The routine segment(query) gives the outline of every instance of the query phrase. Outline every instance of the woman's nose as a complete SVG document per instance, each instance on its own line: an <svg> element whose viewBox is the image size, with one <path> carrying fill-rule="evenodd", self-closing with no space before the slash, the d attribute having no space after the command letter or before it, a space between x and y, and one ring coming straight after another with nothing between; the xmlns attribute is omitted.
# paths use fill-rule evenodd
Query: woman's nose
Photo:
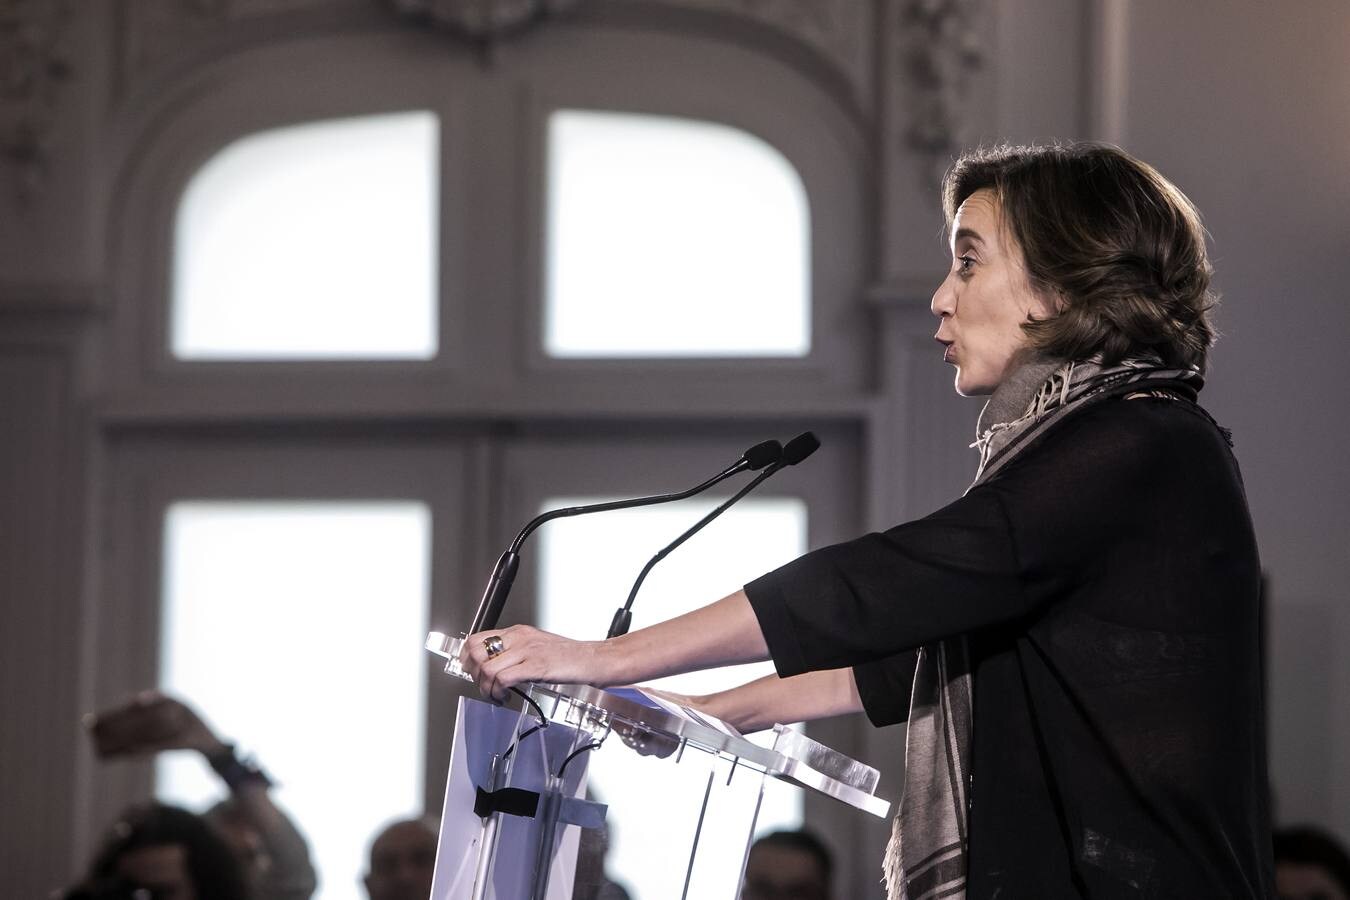
<svg viewBox="0 0 1350 900"><path fill-rule="evenodd" d="M936 316L943 317L952 315L955 311L955 296L949 285L949 280L944 280L938 287L933 295L930 305L931 312Z"/></svg>

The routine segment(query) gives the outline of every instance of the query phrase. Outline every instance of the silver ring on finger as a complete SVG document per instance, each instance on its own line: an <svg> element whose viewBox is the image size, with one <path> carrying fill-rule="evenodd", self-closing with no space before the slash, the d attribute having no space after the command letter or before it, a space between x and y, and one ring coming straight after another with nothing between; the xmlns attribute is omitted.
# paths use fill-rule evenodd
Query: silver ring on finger
<svg viewBox="0 0 1350 900"><path fill-rule="evenodd" d="M505 645L500 635L493 635L482 640L488 657L490 659L506 651Z"/></svg>

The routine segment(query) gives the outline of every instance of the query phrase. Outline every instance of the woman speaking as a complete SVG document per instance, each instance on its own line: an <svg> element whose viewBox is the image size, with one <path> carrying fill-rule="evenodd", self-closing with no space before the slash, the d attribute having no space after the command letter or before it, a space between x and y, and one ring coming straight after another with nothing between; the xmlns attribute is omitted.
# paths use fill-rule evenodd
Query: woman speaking
<svg viewBox="0 0 1350 900"><path fill-rule="evenodd" d="M580 643L521 625L473 635L461 659L484 693L498 699L522 681L617 685L703 668L772 658L778 675L689 702L743 730L864 710L877 727L908 721L904 789L884 868L891 898L1253 898L1273 895L1259 645L1259 560L1240 477L1226 434L1195 401L1213 334L1208 314L1215 302L1200 217L1185 196L1151 167L1110 146L1082 145L985 149L959 158L942 186L953 262L932 300L939 342L961 395L991 395L978 421L978 474L963 497L925 518L809 553L696 612L612 640Z"/></svg>

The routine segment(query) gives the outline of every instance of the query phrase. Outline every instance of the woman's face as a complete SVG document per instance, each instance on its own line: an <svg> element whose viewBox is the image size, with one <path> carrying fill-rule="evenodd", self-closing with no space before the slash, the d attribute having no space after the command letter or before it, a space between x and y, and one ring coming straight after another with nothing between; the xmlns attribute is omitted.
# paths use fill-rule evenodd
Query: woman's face
<svg viewBox="0 0 1350 900"><path fill-rule="evenodd" d="M941 319L935 338L945 346L944 360L956 367L955 389L963 396L989 394L1002 382L1016 353L1026 346L1026 336L1020 326L1030 318L1046 318L1053 314L1053 304L1031 286L1027 278L1022 251L1003 224L997 196L987 188L972 193L960 206L953 221L951 245L952 268L932 298L931 311Z"/></svg>

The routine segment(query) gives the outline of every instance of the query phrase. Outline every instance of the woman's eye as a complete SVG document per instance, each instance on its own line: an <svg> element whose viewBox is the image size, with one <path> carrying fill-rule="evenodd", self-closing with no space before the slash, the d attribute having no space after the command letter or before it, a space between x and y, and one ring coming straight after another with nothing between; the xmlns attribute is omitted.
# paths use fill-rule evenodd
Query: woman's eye
<svg viewBox="0 0 1350 900"><path fill-rule="evenodd" d="M961 256L957 258L958 271L963 274L967 274L972 271L975 261L973 257L967 256Z"/></svg>

